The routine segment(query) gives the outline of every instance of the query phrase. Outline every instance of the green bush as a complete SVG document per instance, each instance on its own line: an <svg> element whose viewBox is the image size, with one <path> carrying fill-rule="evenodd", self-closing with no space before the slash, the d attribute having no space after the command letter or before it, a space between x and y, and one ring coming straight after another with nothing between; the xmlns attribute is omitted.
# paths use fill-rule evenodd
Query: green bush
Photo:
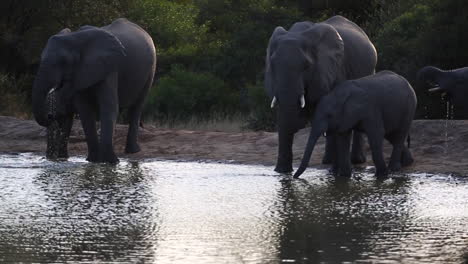
<svg viewBox="0 0 468 264"><path fill-rule="evenodd" d="M457 0L432 0L428 1L418 0L411 0L397 16L386 21L378 32L374 39L379 58L378 69L385 69L392 70L402 75L410 81L415 89L418 97L418 103L417 118L446 118L446 106L437 96L429 96L424 88L416 79L416 72L425 65L433 65L445 69L451 69L465 66L468 59L468 50L464 47L468 37L464 32L468 26L468 18L466 14L468 7L467 1Z"/></svg>
<svg viewBox="0 0 468 264"><path fill-rule="evenodd" d="M12 75L0 72L0 115L8 115L21 117L26 118L30 117L31 106L30 99L26 91L31 90L33 79L32 75L22 75L16 78Z"/></svg>
<svg viewBox="0 0 468 264"><path fill-rule="evenodd" d="M188 71L180 67L173 67L173 69L165 76L158 80L154 87L150 91L145 108L144 115L150 119L167 120L172 120L176 119L183 120L189 120L192 116L196 116L202 119L208 119L222 115L229 115L235 113L239 105L239 95L228 87L225 82L212 74L204 72L200 73Z"/></svg>

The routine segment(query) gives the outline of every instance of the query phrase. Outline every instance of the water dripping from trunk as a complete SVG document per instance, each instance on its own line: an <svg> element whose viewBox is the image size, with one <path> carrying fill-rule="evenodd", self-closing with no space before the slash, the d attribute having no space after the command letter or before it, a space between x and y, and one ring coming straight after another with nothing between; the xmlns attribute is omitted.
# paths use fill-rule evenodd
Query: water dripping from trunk
<svg viewBox="0 0 468 264"><path fill-rule="evenodd" d="M448 121L455 119L454 118L454 108L453 103L452 105L446 96L442 98L446 101L446 102L445 129L445 137L444 141L445 143L445 147L444 154L447 155L448 153L449 143L448 145L449 137L448 133L449 129L449 123L451 124L453 123Z"/></svg>

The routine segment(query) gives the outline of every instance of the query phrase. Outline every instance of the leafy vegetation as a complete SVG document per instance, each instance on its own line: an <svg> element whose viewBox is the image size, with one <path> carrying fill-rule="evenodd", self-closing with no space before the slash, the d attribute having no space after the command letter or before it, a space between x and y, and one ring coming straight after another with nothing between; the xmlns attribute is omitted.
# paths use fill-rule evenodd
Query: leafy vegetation
<svg viewBox="0 0 468 264"><path fill-rule="evenodd" d="M139 24L151 34L157 47L158 63L155 85L151 91L144 113L146 119L160 120L191 120L233 115L244 116L248 129L273 130L275 122L274 114L269 108L269 101L263 90L263 72L265 51L269 37L276 26L289 27L292 23L302 20L320 21L336 14L344 15L364 28L376 46L379 56L378 69L389 69L401 74L410 80L417 91L419 100L418 117L440 118L445 116L445 108L438 98L430 97L421 89L415 79L415 73L421 67L429 64L448 69L465 66L468 60L468 35L464 33L468 27L468 2L463 0L387 0L326 1L256 0L106 0L2 0L0 4L0 52L1 92L0 111L4 114L28 114L32 80L38 65L41 51L49 37L66 27L75 30L85 24L104 25L119 17L125 17Z"/></svg>

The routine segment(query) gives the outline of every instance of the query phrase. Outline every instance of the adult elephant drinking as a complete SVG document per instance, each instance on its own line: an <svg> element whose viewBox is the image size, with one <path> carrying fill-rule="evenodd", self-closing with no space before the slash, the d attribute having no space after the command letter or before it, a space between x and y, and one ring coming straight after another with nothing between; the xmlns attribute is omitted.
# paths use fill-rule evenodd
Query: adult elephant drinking
<svg viewBox="0 0 468 264"><path fill-rule="evenodd" d="M446 93L449 101L454 105L455 109L454 118L459 119L468 119L468 67L461 68L450 70L443 70L433 66L426 66L419 70L417 74L418 80L428 86L431 93Z"/></svg>
<svg viewBox="0 0 468 264"><path fill-rule="evenodd" d="M67 142L70 131L74 113L78 113L85 133L88 149L88 161L113 163L118 162L113 146L113 132L120 107L128 109L129 127L125 152L134 153L140 150L137 140L137 133L144 100L152 84L156 66L156 57L154 44L150 36L139 26L125 19L117 19L111 24L100 28L91 26L84 26L75 32L65 29L50 38L42 53L40 66L33 86L32 97L34 117L40 125L48 127L48 141L47 156L54 158L67 158ZM96 130L96 121L98 117L100 121L100 136L99 140Z"/></svg>
<svg viewBox="0 0 468 264"><path fill-rule="evenodd" d="M341 16L335 16L321 23L303 22L296 23L287 31L281 27L277 27L271 36L267 50L265 76L265 89L272 100L271 107L278 106L277 112L278 132L279 143L278 158L275 171L283 173L292 171L292 146L294 134L301 128L305 126L306 120L310 119L316 104L322 96L326 95L336 84L349 79L357 79L374 73L377 60L376 50L364 31L354 23ZM352 163L360 163L365 161L365 156L362 149L363 139L359 133L355 133L351 157ZM323 163L330 163L334 160L335 140L331 137L327 137L326 151Z"/></svg>

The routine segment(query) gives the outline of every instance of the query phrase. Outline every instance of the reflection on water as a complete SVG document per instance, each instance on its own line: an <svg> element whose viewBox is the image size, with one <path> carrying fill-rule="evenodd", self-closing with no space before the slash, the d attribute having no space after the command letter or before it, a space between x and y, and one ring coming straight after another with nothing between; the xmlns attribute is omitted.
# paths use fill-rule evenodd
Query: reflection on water
<svg viewBox="0 0 468 264"><path fill-rule="evenodd" d="M352 261L359 262L460 263L468 249L468 179L453 176L420 174L402 175L383 181L378 181L369 173L362 173L349 180L338 180L318 170L309 169L300 181L273 173L271 167L207 163L161 161L123 161L118 165L88 164L81 158L73 158L69 162L53 163L33 155L0 155L0 262L143 262L166 263L270 263L287 262L306 263L322 261L331 263Z"/></svg>

